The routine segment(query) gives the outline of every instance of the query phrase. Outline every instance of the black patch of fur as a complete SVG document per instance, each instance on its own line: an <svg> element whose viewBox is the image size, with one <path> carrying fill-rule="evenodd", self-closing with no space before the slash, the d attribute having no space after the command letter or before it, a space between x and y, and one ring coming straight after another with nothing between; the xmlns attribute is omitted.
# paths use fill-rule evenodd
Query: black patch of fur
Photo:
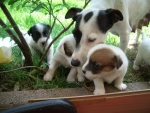
<svg viewBox="0 0 150 113"><path fill-rule="evenodd" d="M32 37L35 42L37 43L40 38L41 38L41 34L38 30L36 25L33 26L28 30L28 34ZM49 25L40 23L43 27L44 29L42 35L45 37L47 37L50 29L50 26Z"/></svg>
<svg viewBox="0 0 150 113"><path fill-rule="evenodd" d="M113 25L115 23L119 21L122 21L123 20L123 16L121 12L118 10L110 9L106 9L108 10L100 10L98 15L97 18L97 23L100 30L104 33L106 33Z"/></svg>
<svg viewBox="0 0 150 113"><path fill-rule="evenodd" d="M82 16L83 15L78 15L78 19L77 17L75 28L72 32L74 36L76 43L76 47L80 46L79 45L80 39L81 41L82 33L79 28L80 23Z"/></svg>
<svg viewBox="0 0 150 113"><path fill-rule="evenodd" d="M106 15L106 12L104 11L99 11L99 13L97 17L97 23L100 30L101 31L104 33L106 33L112 26L109 21L109 20Z"/></svg>
<svg viewBox="0 0 150 113"><path fill-rule="evenodd" d="M88 20L92 17L93 13L92 11L88 13L84 16L84 21L87 22L88 22Z"/></svg>

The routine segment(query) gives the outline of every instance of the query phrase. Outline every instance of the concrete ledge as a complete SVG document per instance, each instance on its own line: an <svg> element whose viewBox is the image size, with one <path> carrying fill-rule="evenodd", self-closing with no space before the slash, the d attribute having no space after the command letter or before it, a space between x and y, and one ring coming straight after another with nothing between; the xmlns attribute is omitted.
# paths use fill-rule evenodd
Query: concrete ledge
<svg viewBox="0 0 150 113"><path fill-rule="evenodd" d="M81 88L74 88L58 89L51 89L43 90L45 89L39 90L22 91L5 92L0 92L0 111L17 106L25 104L28 104L28 100L32 99L43 98L51 98L64 97L79 96L88 95L92 95L94 94L83 87ZM150 89L150 84L147 82L138 82L136 83L129 83L127 84L128 88L125 90L123 91L134 91L139 90ZM106 92L107 93L122 92L118 90L111 85L106 84L105 86Z"/></svg>

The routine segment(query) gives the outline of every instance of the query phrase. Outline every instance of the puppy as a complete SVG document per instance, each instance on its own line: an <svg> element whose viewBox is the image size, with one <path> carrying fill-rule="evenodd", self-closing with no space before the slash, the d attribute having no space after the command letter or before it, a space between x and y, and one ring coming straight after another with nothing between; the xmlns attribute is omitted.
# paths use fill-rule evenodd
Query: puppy
<svg viewBox="0 0 150 113"><path fill-rule="evenodd" d="M89 79L94 81L95 88L94 93L94 95L98 95L105 94L104 82L111 83L113 80L114 82L115 87L119 89L119 90L123 90L127 88L126 84L123 83L123 79L126 73L128 65L128 60L125 54L120 48L110 45L103 44L99 44L90 49L87 56L87 60L85 64L84 64L82 69L84 74L85 74L85 77Z"/></svg>
<svg viewBox="0 0 150 113"><path fill-rule="evenodd" d="M56 49L56 51L53 58L50 66L49 67L49 68L47 72L44 76L44 80L47 81L51 81L54 75L55 70L61 65L62 65L67 68L68 67L72 68L71 69L70 72L67 77L67 80L70 84L70 82L74 82L76 78L76 76L78 77L78 81L83 82L84 80L84 74L82 72L82 68L80 67L72 67L71 64L71 57L73 52L75 48L75 40L72 34L68 35L62 38L60 42L59 43L59 44Z"/></svg>
<svg viewBox="0 0 150 113"><path fill-rule="evenodd" d="M134 62L133 69L135 70L139 70L139 66L142 61L143 61L147 64L150 65L150 38L147 38L145 34L143 32L142 34L142 42L139 44L138 48L138 52L136 56L136 58Z"/></svg>
<svg viewBox="0 0 150 113"><path fill-rule="evenodd" d="M148 13L150 13L150 0L146 0L142 1L140 0L91 0L90 5L90 7L86 9L74 8L69 9L65 16L66 19L72 18L76 22L74 30L72 32L76 40L76 49L73 54L71 64L74 66L81 66L85 63L87 54L90 48L91 48L100 43L104 43L105 39L106 39L108 31L109 31L116 35L120 36L120 48L125 52L127 47L130 34L132 30L132 28L136 28L139 21Z"/></svg>
<svg viewBox="0 0 150 113"><path fill-rule="evenodd" d="M23 33L23 35L30 49L33 56L36 55L37 51L40 51L41 53L45 52L43 51L46 50L48 46L51 42L52 40L51 36L47 39L49 33L50 29L50 26L46 24L45 24L40 23L36 24L29 29L27 33ZM53 43L52 45L48 51L47 56L47 63L50 64L51 62L51 60L53 56ZM47 42L45 41L47 40ZM24 60L24 57L23 58Z"/></svg>

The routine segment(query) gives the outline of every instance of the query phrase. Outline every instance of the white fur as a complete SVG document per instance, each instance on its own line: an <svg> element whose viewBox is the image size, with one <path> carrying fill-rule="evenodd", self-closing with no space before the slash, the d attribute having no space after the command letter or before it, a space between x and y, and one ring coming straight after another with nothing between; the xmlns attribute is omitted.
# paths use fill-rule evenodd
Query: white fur
<svg viewBox="0 0 150 113"><path fill-rule="evenodd" d="M123 79L126 73L128 65L128 60L125 54L120 48L110 45L103 44L99 44L89 50L87 57L87 61L86 62L83 66L82 69L86 71L85 76L89 79L94 81L95 87L94 95L106 94L105 93L104 82L111 83L113 81L115 81L115 87L119 89L119 90L123 90L126 89L127 86L124 84L123 83ZM85 70L86 65L89 63L89 59L90 57L93 53L95 51L99 49L101 49L102 48L106 48L111 49L117 56L121 56L120 57L123 62L123 63L119 69L115 68L112 71L108 72L102 72L98 74L92 74L91 71L87 70Z"/></svg>
<svg viewBox="0 0 150 113"><path fill-rule="evenodd" d="M97 16L96 15L98 14L99 10L105 10L111 8L120 10L123 15L123 21L120 21L114 24L112 28L109 31L119 36L120 36L120 47L125 53L128 44L130 33L132 29L132 27L137 27L139 20L143 18L146 14L146 13L150 12L150 0L143 0L145 1L139 0L91 0L90 5L91 6L87 9L82 10L80 13L81 14L84 16L84 14L87 14L87 12L94 11L94 14L87 23L85 23L83 18L82 17L79 28L81 32L82 30L82 35L79 48L77 48L72 57L73 57L74 60L78 59L81 63L81 65L83 65L86 59L86 56L89 50L89 49L93 47L99 43L103 42L104 44L106 37L107 39L107 33L105 34L101 33L95 24L96 22L94 21ZM95 38L95 41L88 43L87 44L87 39L88 37Z"/></svg>
<svg viewBox="0 0 150 113"><path fill-rule="evenodd" d="M67 77L67 80L70 84L70 82L74 82L77 75L78 81L83 82L84 80L84 75L83 75L81 67L72 67L71 64L71 57L69 57L65 54L64 47L63 48L64 43L66 43L72 47L74 51L75 47L75 40L72 34L69 35L68 35L62 38L60 42L59 43L59 44L56 49L56 51L53 58L50 67L49 65L49 70L47 72L44 76L44 80L47 81L51 81L54 75L54 73L58 66L59 67L61 65L62 65L67 68L68 67L72 68L71 69L70 72Z"/></svg>
<svg viewBox="0 0 150 113"><path fill-rule="evenodd" d="M136 58L134 62L133 69L135 70L139 70L139 66L142 61L143 61L147 64L150 65L150 38L146 37L147 36L143 33L142 32L142 37L143 39L141 43L139 44L138 48L138 52L136 56Z"/></svg>
<svg viewBox="0 0 150 113"><path fill-rule="evenodd" d="M41 43L46 41L47 38L45 38L41 37L36 44L32 37L27 34L28 33L22 32L25 39L28 45L33 56L35 56L38 50L39 51L42 53L44 52L44 48L42 44ZM53 52L54 50L53 43L47 53L47 63L50 64L53 56ZM50 44L52 40L51 35L47 41L45 48L45 51L47 49L49 44ZM24 56L23 55L22 60L24 60Z"/></svg>

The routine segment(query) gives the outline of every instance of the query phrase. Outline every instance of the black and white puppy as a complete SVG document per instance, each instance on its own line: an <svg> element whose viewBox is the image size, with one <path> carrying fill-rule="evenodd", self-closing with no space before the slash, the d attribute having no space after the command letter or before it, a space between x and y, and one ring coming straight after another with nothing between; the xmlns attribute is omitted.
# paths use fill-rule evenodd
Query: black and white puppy
<svg viewBox="0 0 150 113"><path fill-rule="evenodd" d="M146 14L150 12L150 0L143 0L145 1L137 0L91 0L90 5L90 7L86 9L73 8L69 9L65 16L66 20L67 19L71 18L77 22L73 31L73 34L76 40L76 49L72 57L72 65L74 66L78 66L83 65L86 59L86 56L90 48L91 48L100 43L104 43L104 42L107 37L107 35L108 31L112 32L112 33L117 35L120 36L120 48L125 52L127 47L130 34L132 30L132 28L136 28L138 23Z"/></svg>
<svg viewBox="0 0 150 113"><path fill-rule="evenodd" d="M30 49L33 56L36 55L37 51L40 51L42 54L44 51L44 47L45 49L46 50L48 46L51 42L52 40L51 35L48 39L48 41L47 38L50 30L50 25L39 23L37 24L36 24L29 29L27 33L23 33L23 35ZM48 51L47 56L47 62L49 65L53 56L53 44ZM46 41L46 39L47 40L47 44Z"/></svg>
<svg viewBox="0 0 150 113"><path fill-rule="evenodd" d="M104 82L111 83L114 81L114 83L115 87L119 89L119 90L123 90L127 88L126 84L123 83L123 79L126 73L128 65L128 61L126 56L124 52L119 48L112 45L100 44L97 45L90 49L87 56L87 60L85 64L84 64L82 68L83 72L87 78L94 81L95 88L94 92L94 96L95 95L105 94Z"/></svg>
<svg viewBox="0 0 150 113"><path fill-rule="evenodd" d="M77 77L79 82L83 82L84 80L84 74L82 72L82 68L80 67L72 67L71 62L71 58L73 51L74 53L75 45L75 40L72 34L68 35L67 35L63 37L60 41L58 47L57 45L56 51L52 60L51 65L50 65L48 70L47 72L44 76L44 80L47 81L51 81L54 75L56 69L61 65L67 68L67 67L71 68L70 72L67 77L67 82L69 82L70 83L75 81L76 77Z"/></svg>

